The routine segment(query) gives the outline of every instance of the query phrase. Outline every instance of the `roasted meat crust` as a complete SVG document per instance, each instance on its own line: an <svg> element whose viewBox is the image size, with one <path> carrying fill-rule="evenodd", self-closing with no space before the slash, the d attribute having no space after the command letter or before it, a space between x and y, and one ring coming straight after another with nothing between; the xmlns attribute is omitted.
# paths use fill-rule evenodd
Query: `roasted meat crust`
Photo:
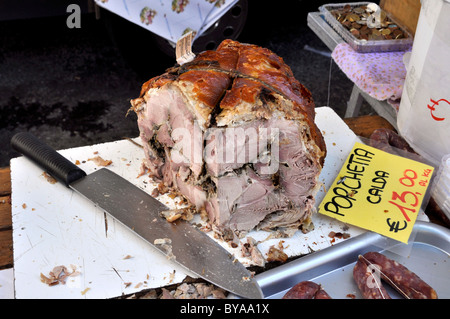
<svg viewBox="0 0 450 319"><path fill-rule="evenodd" d="M275 94L293 103L284 103L282 110L289 119L296 119L305 120L310 128L311 137L322 152L320 161L323 166L326 155L326 146L322 135L315 123L315 106L310 91L295 78L289 66L285 64L283 59L268 49L249 44L244 44L231 40L224 40L215 51L206 51L198 55L194 61L181 66L176 66L167 70L164 74L153 78L143 84L139 98L131 101L133 108L137 106L146 93L152 88L158 88L176 79L180 82L187 82L193 85L192 91L195 95L198 102L203 103L201 113L204 118L214 123L214 119L211 115L221 118L227 113L234 115L240 112L236 107L243 101L255 106L262 105L257 103L258 99L269 98Z"/></svg>
<svg viewBox="0 0 450 319"><path fill-rule="evenodd" d="M144 164L149 170L151 176L177 191L199 210L205 211L211 223L221 227L239 231L246 231L257 228L268 230L280 227L306 229L311 221L310 217L314 209L314 196L320 186L318 179L326 154L326 146L322 135L314 122L315 118L314 102L309 91L295 79L291 70L278 55L267 49L230 40L224 40L216 51L206 51L200 54L191 62L172 67L163 74L144 83L139 97L131 101L133 111L137 113L139 126L146 156ZM246 158L244 162L219 162L217 156L229 146L224 144L227 138L225 130L234 128L252 132L273 132L279 128L279 157L274 161L281 164L278 171L269 175L262 173L272 162L255 162L256 157ZM273 151L268 147L263 153L254 143L242 140L234 146L234 154L245 154L244 148L254 146L259 150L254 154L259 160ZM194 138L190 141L174 133L180 127ZM183 152L191 146L192 152ZM194 139L203 134L204 139Z"/></svg>

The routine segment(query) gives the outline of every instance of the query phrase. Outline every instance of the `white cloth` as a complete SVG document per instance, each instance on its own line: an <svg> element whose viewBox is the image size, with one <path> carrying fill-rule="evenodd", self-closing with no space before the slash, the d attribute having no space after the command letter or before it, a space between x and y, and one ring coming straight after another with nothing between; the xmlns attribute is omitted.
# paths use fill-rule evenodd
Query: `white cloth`
<svg viewBox="0 0 450 319"><path fill-rule="evenodd" d="M95 0L97 5L110 11L174 43L184 34L190 31L196 32L196 37L198 37L212 25L235 4L238 0Z"/></svg>

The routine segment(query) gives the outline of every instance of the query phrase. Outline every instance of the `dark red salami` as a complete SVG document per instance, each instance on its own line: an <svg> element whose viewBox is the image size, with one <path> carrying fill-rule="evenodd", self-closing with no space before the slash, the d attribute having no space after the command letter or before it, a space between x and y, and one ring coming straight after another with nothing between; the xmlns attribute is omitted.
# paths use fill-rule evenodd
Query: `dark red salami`
<svg viewBox="0 0 450 319"><path fill-rule="evenodd" d="M374 265L380 267L381 278L388 283L406 298L415 299L437 299L438 297L436 291L421 279L421 278L404 266L393 260L388 258L384 255L376 252L370 252L363 255L362 261L367 265Z"/></svg>
<svg viewBox="0 0 450 319"><path fill-rule="evenodd" d="M364 299L391 299L391 298L383 286L381 282L379 273L375 267L366 265L365 263L360 260L358 260L353 270L353 277Z"/></svg>
<svg viewBox="0 0 450 319"><path fill-rule="evenodd" d="M331 297L322 289L320 285L310 281L304 281L299 283L294 286L284 295L282 299L331 299Z"/></svg>

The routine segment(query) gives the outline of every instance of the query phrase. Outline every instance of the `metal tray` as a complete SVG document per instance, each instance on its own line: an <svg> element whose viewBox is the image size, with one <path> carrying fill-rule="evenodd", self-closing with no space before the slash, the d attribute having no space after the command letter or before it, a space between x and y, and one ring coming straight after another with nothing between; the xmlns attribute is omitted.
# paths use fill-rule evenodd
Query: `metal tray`
<svg viewBox="0 0 450 319"><path fill-rule="evenodd" d="M358 39L345 28L330 12L330 11L343 8L345 5L349 5L353 8L371 3L372 2L354 2L352 3L346 3L326 4L319 7L319 11L323 14L325 19L336 31L356 52L365 53L376 52L399 51L407 50L411 48L414 40L412 34L401 25L391 14L387 13L389 19L400 27L400 29L406 33L407 37L402 39L380 40L364 40Z"/></svg>
<svg viewBox="0 0 450 319"><path fill-rule="evenodd" d="M441 226L427 222L416 221L410 242L406 245L372 232L368 232L325 249L321 250L255 276L264 294L267 299L280 299L293 286L302 281L309 280L322 285L323 289L334 299L362 298L352 276L353 268L359 254L363 254L370 251L377 251L402 264L415 273L436 290L439 298L444 299L450 298L450 230ZM392 298L403 298L386 284L386 289Z"/></svg>

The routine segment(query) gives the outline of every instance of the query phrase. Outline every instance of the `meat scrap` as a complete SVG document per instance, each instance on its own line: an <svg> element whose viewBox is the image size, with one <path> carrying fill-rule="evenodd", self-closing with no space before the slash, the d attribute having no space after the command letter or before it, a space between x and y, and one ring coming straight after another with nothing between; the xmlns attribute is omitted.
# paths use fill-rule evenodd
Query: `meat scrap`
<svg viewBox="0 0 450 319"><path fill-rule="evenodd" d="M294 77L292 71L279 56L267 49L230 40L224 40L215 51L201 52L193 61L168 69L164 74L154 77L142 85L140 96L131 101L131 110L137 114L137 120L145 156L144 164L151 177L185 197L197 212L205 212L208 222L220 228L242 233L255 229L276 230L280 228L310 229L316 194L320 188L319 176L326 156L326 146L322 135L315 123L315 108L311 93Z"/></svg>
<svg viewBox="0 0 450 319"><path fill-rule="evenodd" d="M349 233L343 232L345 233L339 232L330 231L328 235L331 239L331 241L329 242L334 243L336 239L336 238L341 239L346 239L350 237L351 235Z"/></svg>
<svg viewBox="0 0 450 319"><path fill-rule="evenodd" d="M181 218L181 219L189 221L193 218L195 210L192 206L181 208L180 208L162 211L160 212L160 216L164 218L169 222L173 222Z"/></svg>
<svg viewBox="0 0 450 319"><path fill-rule="evenodd" d="M99 156L97 156L93 158L89 158L88 161L92 161L98 166L108 166L112 164L112 161L110 160L105 160Z"/></svg>
<svg viewBox="0 0 450 319"><path fill-rule="evenodd" d="M57 180L46 172L43 172L42 176L51 184L53 184L57 183Z"/></svg>
<svg viewBox="0 0 450 319"><path fill-rule="evenodd" d="M68 277L72 277L77 276L81 273L80 272L76 270L76 266L72 265L71 264L72 271L70 272L66 266L63 265L54 267L52 271L50 271L48 277L41 273L40 276L41 282L42 282L50 286L52 286L60 284L65 284Z"/></svg>
<svg viewBox="0 0 450 319"><path fill-rule="evenodd" d="M288 259L288 255L285 253L280 249L275 247L276 246L272 246L269 249L268 253L267 251L267 261L269 262L278 261L284 263Z"/></svg>
<svg viewBox="0 0 450 319"><path fill-rule="evenodd" d="M329 237L335 239L333 238L346 239L350 237L350 234L349 233L345 233L344 231L344 233L331 231L328 235Z"/></svg>
<svg viewBox="0 0 450 319"><path fill-rule="evenodd" d="M155 245L159 245L161 249L166 255L167 259L171 260L175 260L176 258L172 251L172 240L169 238L157 238L159 239L155 239L153 244Z"/></svg>
<svg viewBox="0 0 450 319"><path fill-rule="evenodd" d="M265 266L265 260L263 255L259 249L258 249L256 240L253 238L249 236L248 238L247 236L247 243L243 244L242 247L241 252L242 250L242 255L251 259L256 266L263 267Z"/></svg>
<svg viewBox="0 0 450 319"><path fill-rule="evenodd" d="M151 293L151 297L158 299L204 299L208 298L219 299L226 299L226 292L222 289L215 286L211 284L203 283L193 283L189 284L187 283L183 283L174 289L170 290L166 288L162 288L160 294Z"/></svg>
<svg viewBox="0 0 450 319"><path fill-rule="evenodd" d="M88 287L86 288L80 292L82 294L80 295L85 295L91 288Z"/></svg>

